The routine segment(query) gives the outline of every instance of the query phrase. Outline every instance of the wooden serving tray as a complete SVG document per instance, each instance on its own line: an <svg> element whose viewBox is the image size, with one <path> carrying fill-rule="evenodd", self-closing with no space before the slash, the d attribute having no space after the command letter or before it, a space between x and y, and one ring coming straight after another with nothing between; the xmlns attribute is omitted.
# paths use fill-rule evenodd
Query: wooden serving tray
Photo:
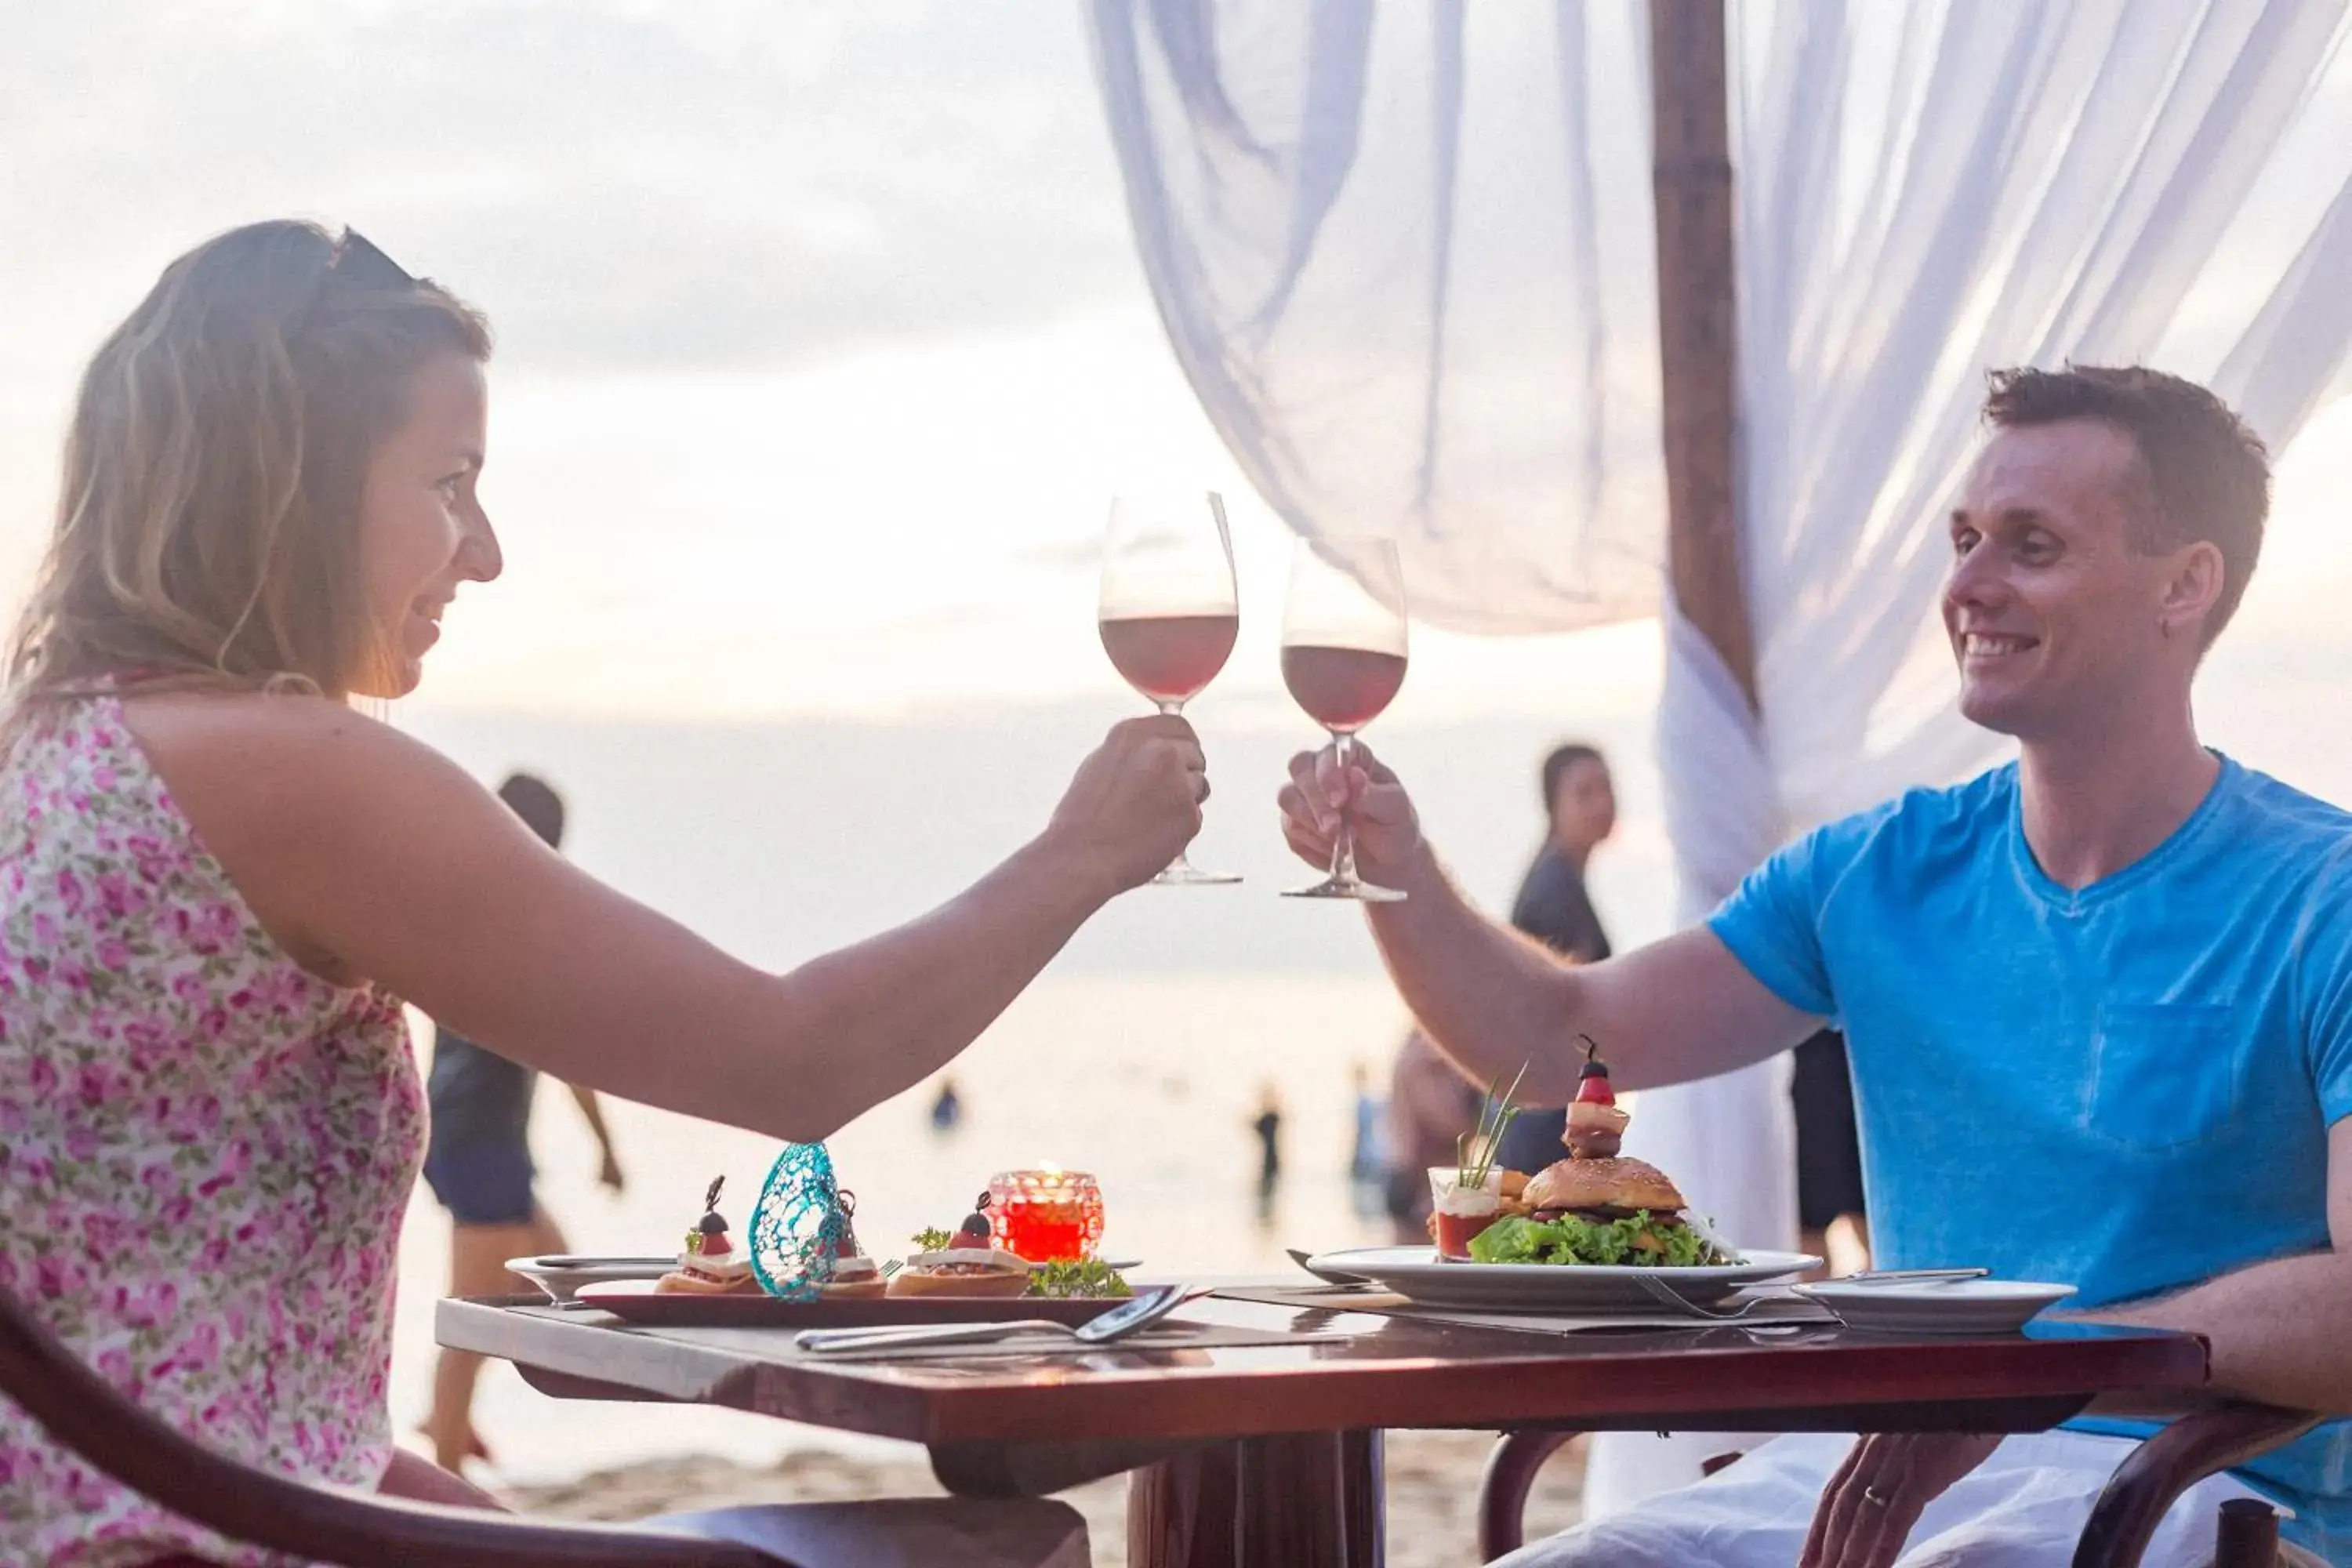
<svg viewBox="0 0 2352 1568"><path fill-rule="evenodd" d="M681 1327L762 1327L810 1329L1045 1320L1077 1327L1121 1301L1118 1300L927 1296L895 1298L798 1300L759 1294L720 1295L655 1291L653 1280L608 1282L582 1288L575 1299L636 1325Z"/></svg>

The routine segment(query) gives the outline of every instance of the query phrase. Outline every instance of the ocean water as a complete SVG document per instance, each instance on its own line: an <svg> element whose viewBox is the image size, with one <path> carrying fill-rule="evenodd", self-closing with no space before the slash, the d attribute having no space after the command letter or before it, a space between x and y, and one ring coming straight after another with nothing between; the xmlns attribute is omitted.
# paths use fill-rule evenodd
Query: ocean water
<svg viewBox="0 0 2352 1568"><path fill-rule="evenodd" d="M871 1110L829 1142L843 1183L857 1194L860 1240L877 1256L902 1256L914 1230L956 1225L994 1171L1050 1162L1095 1173L1105 1189L1108 1252L1143 1259L1152 1276L1290 1269L1282 1247L1328 1247L1385 1240L1386 1221L1356 1213L1346 1173L1352 1139L1351 1066L1382 1067L1404 1026L1404 1010L1378 974L1053 975L1024 994L951 1070L966 1111L961 1127L942 1136L929 1126L929 1084ZM617 1197L595 1185L594 1143L566 1094L543 1084L533 1124L542 1199L579 1251L637 1254L674 1250L713 1175L726 1175L728 1215L740 1228L778 1145L762 1137L628 1103L606 1103L628 1185ZM530 1390L509 1366L486 1366L476 1404L477 1421L506 1479L546 1481L641 1458L702 1450L760 1463L797 1447L858 1450L877 1441L718 1410L557 1402ZM433 1301L446 1289L447 1218L420 1186L404 1234L393 1408L403 1431L420 1419L429 1399ZM1285 1173L1269 1205L1258 1203L1256 1139L1248 1125L1269 1082L1282 1100Z"/></svg>

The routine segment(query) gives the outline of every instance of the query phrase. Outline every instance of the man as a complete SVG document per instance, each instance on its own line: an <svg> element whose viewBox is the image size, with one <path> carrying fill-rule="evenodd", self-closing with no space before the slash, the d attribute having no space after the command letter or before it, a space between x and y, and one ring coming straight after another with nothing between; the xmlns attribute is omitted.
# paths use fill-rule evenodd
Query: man
<svg viewBox="0 0 2352 1568"><path fill-rule="evenodd" d="M1952 789L1918 792L1812 833L1766 862L1705 925L1602 964L1567 967L1477 915L1445 879L1394 775L1367 755L1342 775L1330 755L1297 759L1281 801L1293 847L1318 865L1344 810L1366 875L1411 895L1369 914L1406 1004L1474 1076L1534 1060L1533 1090L1556 1100L1573 1089L1576 1030L1598 1037L1625 1089L1694 1079L1763 1059L1836 1019L1851 1050L1881 1262L1981 1264L2004 1276L2072 1282L2091 1316L2204 1334L2218 1389L2287 1406L2352 1412L2352 817L2201 747L2189 700L2198 661L2237 605L2258 553L2269 485L2261 443L2203 388L2142 370L1997 373L1986 409L1990 433L1948 521L1954 558L1942 602L1967 719L2018 739L2020 761ZM1910 1563L2060 1564L2132 1426L2099 1420L2043 1436L1781 1437L1712 1479L1531 1549L1523 1561L1550 1564L1708 1563L1883 1568L1911 1544ZM2335 1423L2184 1498L2147 1562L2186 1564L2210 1538L2214 1502L2247 1484L2297 1509L2289 1537L2331 1561L2352 1561L2352 1432Z"/></svg>
<svg viewBox="0 0 2352 1568"><path fill-rule="evenodd" d="M1544 760L1539 778L1547 821L1547 838L1521 883L1510 913L1510 925L1570 962L1594 963L1611 956L1611 944L1587 891L1585 876L1592 854L1615 830L1616 810L1613 784L1606 761L1597 748L1580 742L1557 746ZM1532 1108L1513 1121L1501 1144L1497 1160L1505 1169L1533 1172L1559 1159L1566 1121L1565 1108Z"/></svg>

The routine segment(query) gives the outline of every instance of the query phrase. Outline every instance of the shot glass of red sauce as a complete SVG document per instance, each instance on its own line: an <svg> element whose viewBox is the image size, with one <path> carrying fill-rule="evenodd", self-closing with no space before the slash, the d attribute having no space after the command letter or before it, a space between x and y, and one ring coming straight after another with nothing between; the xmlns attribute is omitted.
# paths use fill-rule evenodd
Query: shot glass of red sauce
<svg viewBox="0 0 2352 1568"><path fill-rule="evenodd" d="M1033 1263L1079 1261L1095 1256L1104 1229L1103 1198L1096 1179L1091 1173L1047 1168L1000 1173L991 1179L988 1213L996 1245Z"/></svg>
<svg viewBox="0 0 2352 1568"><path fill-rule="evenodd" d="M1499 1168L1487 1169L1480 1184L1473 1185L1463 1183L1463 1172L1455 1166L1429 1168L1437 1247L1442 1258L1457 1261L1470 1261L1469 1242L1502 1217Z"/></svg>

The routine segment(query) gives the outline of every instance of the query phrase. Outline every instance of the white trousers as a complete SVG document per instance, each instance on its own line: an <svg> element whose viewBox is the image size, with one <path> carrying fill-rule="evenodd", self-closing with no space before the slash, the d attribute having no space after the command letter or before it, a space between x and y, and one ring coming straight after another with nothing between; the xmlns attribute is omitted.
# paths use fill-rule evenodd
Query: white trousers
<svg viewBox="0 0 2352 1568"><path fill-rule="evenodd" d="M1067 1504L1054 1500L981 1500L926 1498L724 1509L666 1516L642 1522L689 1535L763 1548L781 1563L888 1568L1088 1568L1090 1554L1084 1518Z"/></svg>
<svg viewBox="0 0 2352 1568"><path fill-rule="evenodd" d="M1820 1496L1855 1441L1843 1434L1797 1434L1773 1438L1712 1478L1673 1490L1508 1555L1496 1568L1790 1568L1802 1550ZM1898 1568L2066 1568L2094 1502L2116 1467L2136 1445L2126 1439L2062 1431L2008 1437L1984 1464L1928 1505L1911 1534ZM2255 1494L2225 1474L2198 1484L2175 1501L2143 1560L2144 1568L2199 1568L2210 1560L2221 1502Z"/></svg>

